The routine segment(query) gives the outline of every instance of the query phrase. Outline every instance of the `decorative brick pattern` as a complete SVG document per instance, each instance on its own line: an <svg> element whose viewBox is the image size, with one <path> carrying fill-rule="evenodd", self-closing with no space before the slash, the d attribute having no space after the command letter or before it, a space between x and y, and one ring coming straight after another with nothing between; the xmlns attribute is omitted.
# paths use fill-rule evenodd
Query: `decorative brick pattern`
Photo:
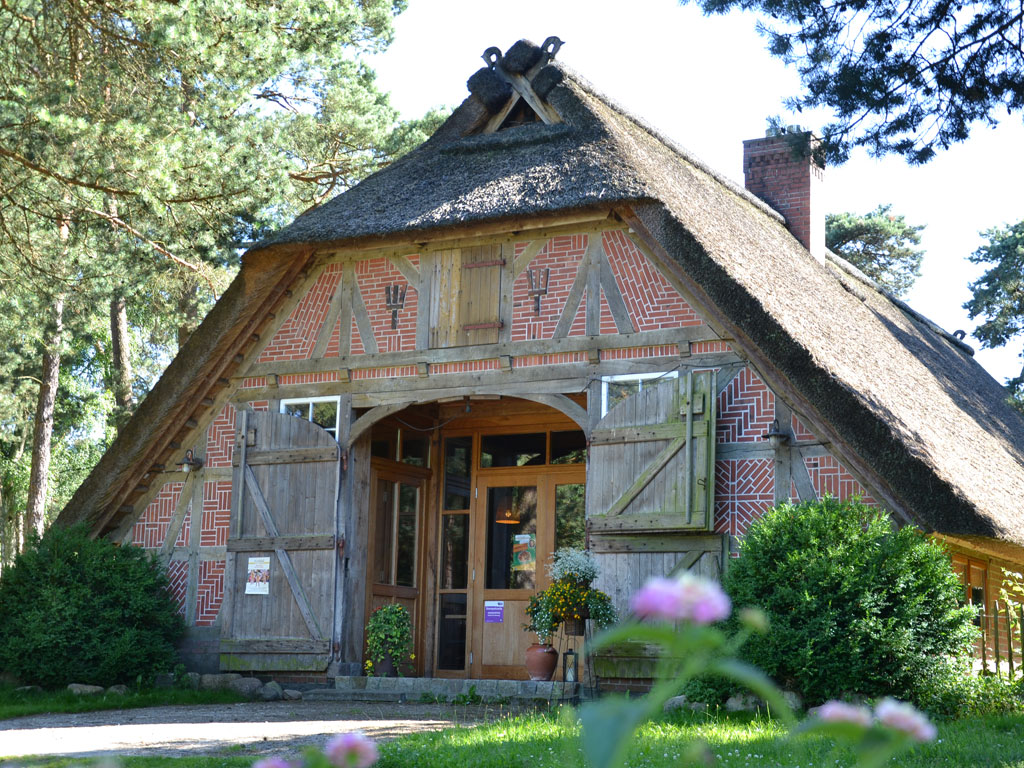
<svg viewBox="0 0 1024 768"><path fill-rule="evenodd" d="M794 413L791 420L791 425L795 441L817 441L817 438Z"/></svg>
<svg viewBox="0 0 1024 768"><path fill-rule="evenodd" d="M358 261L355 266L356 281L369 317L371 327L380 353L414 349L418 300L416 288L411 286L394 265L386 257ZM399 285L401 290L406 290L404 308L398 311L398 329L391 329L392 311L387 308L384 293L386 286ZM420 262L417 255L409 258L415 266Z"/></svg>
<svg viewBox="0 0 1024 768"><path fill-rule="evenodd" d="M226 546L231 512L231 481L204 482L200 547L209 547Z"/></svg>
<svg viewBox="0 0 1024 768"><path fill-rule="evenodd" d="M265 400L261 400L259 401L253 401L249 403L249 406L252 411L266 412L269 411L269 401Z"/></svg>
<svg viewBox="0 0 1024 768"><path fill-rule="evenodd" d="M177 506L183 484L179 482L164 483L164 485L153 500L149 503L134 525L132 531L132 543L143 548L161 548L166 537L170 521Z"/></svg>
<svg viewBox="0 0 1024 768"><path fill-rule="evenodd" d="M521 273L513 285L513 313L511 335L512 342L552 338L560 316L565 306L571 288L588 245L588 235L581 235L552 237L540 253L531 260L527 268L542 276L545 269L549 270L548 291L541 299L540 314L535 313L535 301L528 296L529 279L526 269ZM529 244L525 243L516 243L515 252L518 257Z"/></svg>
<svg viewBox="0 0 1024 768"><path fill-rule="evenodd" d="M675 357L679 354L676 345L660 345L656 346L637 347L605 350L600 351L600 358L602 361L623 360L668 357Z"/></svg>
<svg viewBox="0 0 1024 768"><path fill-rule="evenodd" d="M586 290L583 291L581 301L567 335L571 337L574 336L586 336L586 308L588 299Z"/></svg>
<svg viewBox="0 0 1024 768"><path fill-rule="evenodd" d="M226 404L211 424L208 433L205 467L231 467L236 425L236 410L232 405Z"/></svg>
<svg viewBox="0 0 1024 768"><path fill-rule="evenodd" d="M389 378L417 376L418 372L416 366L399 366L395 367L389 367L362 369L353 370L351 373L351 380Z"/></svg>
<svg viewBox="0 0 1024 768"><path fill-rule="evenodd" d="M199 561L199 569L195 626L211 626L217 618L222 603L224 584L225 560Z"/></svg>
<svg viewBox="0 0 1024 768"><path fill-rule="evenodd" d="M740 371L723 391L719 397L719 410L717 436L718 442L734 443L759 441L772 424L775 409L774 395L756 373L747 367Z"/></svg>
<svg viewBox="0 0 1024 768"><path fill-rule="evenodd" d="M185 548L189 547L189 542L191 519L192 504L190 501L184 516L182 525L176 538L174 543L174 547Z"/></svg>
<svg viewBox="0 0 1024 768"><path fill-rule="evenodd" d="M774 462L769 459L729 459L715 461L715 498L716 532L739 536L744 535L752 522L762 516L774 503Z"/></svg>
<svg viewBox="0 0 1024 768"><path fill-rule="evenodd" d="M844 500L860 496L862 503L873 506L877 504L876 500L869 496L861 485L835 457L828 456L806 458L805 463L813 487L819 499L828 494L840 500Z"/></svg>
<svg viewBox="0 0 1024 768"><path fill-rule="evenodd" d="M339 380L338 371L328 371L315 373L280 375L278 385L293 385L335 382Z"/></svg>
<svg viewBox="0 0 1024 768"><path fill-rule="evenodd" d="M513 363L513 368L520 368L577 363L583 363L587 361L587 352L569 352L565 353L523 356L514 358Z"/></svg>
<svg viewBox="0 0 1024 768"><path fill-rule="evenodd" d="M175 600L179 604L178 613L184 615L186 606L188 582L189 565L187 561L173 560L167 564L167 573L170 591Z"/></svg>
<svg viewBox="0 0 1024 768"><path fill-rule="evenodd" d="M265 387L267 383L266 377L259 376L257 377L251 377L245 378L240 386L240 389L261 388Z"/></svg>
<svg viewBox="0 0 1024 768"><path fill-rule="evenodd" d="M325 357L340 357L341 320L339 318L336 322L324 354Z"/></svg>
<svg viewBox="0 0 1024 768"><path fill-rule="evenodd" d="M623 231L603 232L603 246L611 268L623 297L633 325L637 331L645 331L686 326L701 325L703 321L692 308Z"/></svg>
<svg viewBox="0 0 1024 768"><path fill-rule="evenodd" d="M309 291L300 301L259 357L258 362L308 359L311 355L318 335L326 316L332 296L339 286L342 268L341 264L331 264L326 266Z"/></svg>
<svg viewBox="0 0 1024 768"><path fill-rule="evenodd" d="M350 353L353 355L365 354L366 352L357 324L355 317L351 319L349 332L350 336Z"/></svg>
<svg viewBox="0 0 1024 768"><path fill-rule="evenodd" d="M727 342L719 341L703 341L699 342L691 342L689 348L691 355L713 354L722 353L732 353L732 348Z"/></svg>
<svg viewBox="0 0 1024 768"><path fill-rule="evenodd" d="M495 359L484 360L433 364L430 367L429 372L433 375L441 375L499 370L500 366L499 361Z"/></svg>
<svg viewBox="0 0 1024 768"><path fill-rule="evenodd" d="M600 320L599 324L600 334L616 334L618 331L608 303L607 296L603 287L600 292Z"/></svg>

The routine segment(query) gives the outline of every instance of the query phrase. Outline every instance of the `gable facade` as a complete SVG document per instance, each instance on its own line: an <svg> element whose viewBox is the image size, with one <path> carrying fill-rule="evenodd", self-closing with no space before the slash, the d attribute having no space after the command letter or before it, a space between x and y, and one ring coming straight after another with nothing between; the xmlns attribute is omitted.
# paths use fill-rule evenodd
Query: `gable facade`
<svg viewBox="0 0 1024 768"><path fill-rule="evenodd" d="M603 587L623 613L642 578L682 566L716 577L750 523L782 499L874 497L831 450L687 300L685 279L659 263L637 234L608 212L589 222L380 251L318 253L274 318L267 341L251 348L223 396L223 403L189 448L204 461L199 469L158 474L124 538L163 557L183 615L194 629L192 649L208 668L260 669L277 664L298 675L361 669L363 622L367 613L388 600L404 600L416 616L418 673L516 677L519 665L511 661L531 640L521 629L524 604L506 598L501 635L483 619L484 605L466 601L463 665L454 660L443 605L453 593L445 587L444 528L454 520L445 503L446 462L454 459L445 441L470 439L470 451L483 453L491 437L544 434L548 451L558 452L558 440L581 449L568 465L556 459L504 471L507 478L585 488L586 512L578 506L581 539L561 541L538 527L533 587L543 583L543 564L556 545L588 544L603 564ZM321 573L300 571L301 552L290 553L302 594L245 594L249 558L269 558L271 582L288 582L262 523L253 528L254 550L233 527L249 505L240 453L255 414L307 422L340 445L325 503L335 506L336 530L317 529L337 558L322 558ZM681 450L627 503L622 494L670 441L627 442L637 417L655 428L673 419L654 399L662 389L677 406L688 376L708 385L714 438L707 438L706 473L692 477L712 487L707 518L689 526L672 480L694 472ZM296 605L315 591L330 591L330 630L320 626L323 649L292 670L280 655L265 652L269 638L285 644L309 635ZM413 544L392 541L394 564L374 562L387 534L380 489L417 489ZM271 599L293 607L249 635L262 652L246 654L238 606ZM289 488L272 512L277 527L287 527L295 499L312 480L293 466ZM493 665L471 657L474 631L507 649ZM488 507L474 495L463 516L471 538L485 522ZM764 437L777 419L792 439L775 450ZM496 478L476 462L466 478L476 491ZM486 539L477 536L461 557L485 564ZM411 585L384 584L403 568ZM290 536L312 533L297 523ZM557 523L549 513L540 527Z"/></svg>

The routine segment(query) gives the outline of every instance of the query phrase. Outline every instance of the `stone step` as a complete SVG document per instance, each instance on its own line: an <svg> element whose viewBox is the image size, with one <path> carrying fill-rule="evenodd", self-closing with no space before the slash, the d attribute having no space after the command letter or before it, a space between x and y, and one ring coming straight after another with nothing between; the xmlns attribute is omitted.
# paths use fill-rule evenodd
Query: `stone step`
<svg viewBox="0 0 1024 768"><path fill-rule="evenodd" d="M560 701L576 698L580 693L580 684L555 681L540 682L534 681L394 677L338 677L334 678L335 690L311 692L330 700L397 701L417 702L429 697L437 701L451 702L461 698L479 699L484 702L503 701Z"/></svg>

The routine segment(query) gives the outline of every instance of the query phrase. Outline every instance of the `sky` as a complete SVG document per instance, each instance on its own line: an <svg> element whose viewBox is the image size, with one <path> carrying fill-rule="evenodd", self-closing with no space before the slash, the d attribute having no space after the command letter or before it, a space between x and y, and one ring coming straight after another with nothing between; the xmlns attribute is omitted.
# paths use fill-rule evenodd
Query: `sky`
<svg viewBox="0 0 1024 768"><path fill-rule="evenodd" d="M799 93L798 73L767 53L753 14L736 11L724 16L705 17L694 4L681 5L673 0L640 0L609 2L602 0L409 0L408 9L397 18L395 42L384 52L368 60L404 118L416 118L434 106L456 106L469 95L464 82L482 65L482 51L493 45L505 50L520 37L539 42L554 34L566 42L557 55L608 96L673 139L720 172L742 184L742 140L764 136L767 116L781 115L785 122L814 130L829 121L826 113L787 114L783 100ZM859 150L845 165L825 170L825 212L868 213L880 204L889 204L911 224L924 226L922 276L905 298L910 305L946 329L971 331L982 319L970 321L961 305L972 296L967 285L985 270L965 258L985 242L980 231L1024 219L1024 123L1019 115L1004 120L995 128L977 125L968 141L943 152L926 166L909 167L901 158L872 159ZM1021 339L1001 349L985 350L969 335L978 360L1000 383L1021 371Z"/></svg>

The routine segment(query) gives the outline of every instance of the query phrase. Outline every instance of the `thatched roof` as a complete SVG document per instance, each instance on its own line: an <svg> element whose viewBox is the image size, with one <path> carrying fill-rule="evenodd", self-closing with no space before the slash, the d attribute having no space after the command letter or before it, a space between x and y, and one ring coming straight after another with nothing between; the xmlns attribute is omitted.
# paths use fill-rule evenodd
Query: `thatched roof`
<svg viewBox="0 0 1024 768"><path fill-rule="evenodd" d="M261 242L246 257L243 275L255 259L290 259L299 251L404 237L414 241L420 232L452 230L483 222L499 222L613 205L633 216L634 227L658 242L664 255L679 263L692 282L693 294L736 337L736 344L780 394L805 413L844 461L879 489L885 499L922 528L965 537L991 538L1024 548L1024 419L1005 404L1005 392L957 342L839 263L817 261L788 233L780 216L601 95L570 69L554 62L540 70L548 103L563 120L559 125L528 124L485 135L473 134L491 115L478 97L470 96L429 141L407 156ZM97 496L79 493L61 519L75 517L74 504L95 504ZM133 419L146 418L160 384ZM209 320L196 332L207 334Z"/></svg>

